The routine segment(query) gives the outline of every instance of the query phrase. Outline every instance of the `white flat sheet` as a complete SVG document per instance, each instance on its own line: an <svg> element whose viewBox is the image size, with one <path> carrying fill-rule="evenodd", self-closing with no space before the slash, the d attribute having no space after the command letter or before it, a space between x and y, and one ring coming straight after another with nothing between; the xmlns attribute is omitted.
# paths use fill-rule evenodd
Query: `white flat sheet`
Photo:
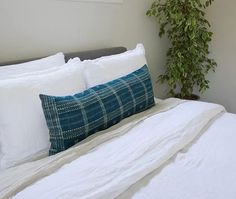
<svg viewBox="0 0 236 199"><path fill-rule="evenodd" d="M217 119L201 137L190 147L178 153L176 157L172 158L164 167L155 171L138 182L117 198L124 199L130 198L135 199L236 199L236 114L225 113L224 115Z"/></svg>

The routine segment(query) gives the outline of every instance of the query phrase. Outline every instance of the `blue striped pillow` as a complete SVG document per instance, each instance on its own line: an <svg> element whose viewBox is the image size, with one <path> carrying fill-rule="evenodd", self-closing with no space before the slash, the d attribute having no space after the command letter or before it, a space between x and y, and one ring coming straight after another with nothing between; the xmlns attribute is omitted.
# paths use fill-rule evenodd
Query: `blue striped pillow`
<svg viewBox="0 0 236 199"><path fill-rule="evenodd" d="M154 97L152 85L150 78L148 67L146 65L138 70L128 75L104 84L93 87L81 93L76 94L73 96L57 97L44 95L40 95L41 100L44 113L47 123L49 129L51 146L49 154L52 155L65 150L92 134L110 127L125 118L154 106Z"/></svg>

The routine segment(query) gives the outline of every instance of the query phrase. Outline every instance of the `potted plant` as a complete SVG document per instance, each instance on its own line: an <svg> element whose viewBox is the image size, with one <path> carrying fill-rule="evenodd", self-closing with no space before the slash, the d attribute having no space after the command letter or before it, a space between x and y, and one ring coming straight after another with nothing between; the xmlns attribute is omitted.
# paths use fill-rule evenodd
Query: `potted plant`
<svg viewBox="0 0 236 199"><path fill-rule="evenodd" d="M169 94L176 97L187 99L194 99L199 97L193 94L193 89L196 87L201 94L204 91L209 88L209 82L206 78L206 74L210 71L215 71L216 63L213 59L209 58L209 42L211 41L213 33L209 31L210 24L206 19L204 10L211 5L214 0L191 0L155 0L152 4L146 15L157 19L160 25L160 29L159 36L161 37L166 34L169 40L171 45L167 53L166 72L162 75L160 75L158 80L162 83L167 83L170 89Z"/></svg>

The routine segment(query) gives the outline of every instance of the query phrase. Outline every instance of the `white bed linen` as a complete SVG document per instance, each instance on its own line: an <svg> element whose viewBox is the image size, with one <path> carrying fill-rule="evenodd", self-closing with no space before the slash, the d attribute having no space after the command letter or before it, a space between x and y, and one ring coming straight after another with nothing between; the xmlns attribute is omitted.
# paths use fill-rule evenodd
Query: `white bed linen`
<svg viewBox="0 0 236 199"><path fill-rule="evenodd" d="M236 199L236 114L225 113L224 115L217 119L201 137L190 147L182 151L175 157L170 160L162 169L158 169L134 185L118 197L120 199L181 199Z"/></svg>
<svg viewBox="0 0 236 199"><path fill-rule="evenodd" d="M122 136L122 133L125 133L134 126L147 117L158 113L166 111L184 102L183 101L174 99L169 99L164 101L163 101L153 108L125 119L119 123L106 130L102 131L91 136L84 140L74 147L71 148L62 153L59 153L53 156L36 161L27 163L2 171L0 169L0 198L8 198L13 195L20 191L31 184L55 171L65 164L70 162L84 154L98 145L104 142L116 137L118 135Z"/></svg>
<svg viewBox="0 0 236 199"><path fill-rule="evenodd" d="M0 198L6 198L18 192L28 185L33 184L18 194L13 198L138 198L193 199L197 198L206 199L235 199L235 161L229 161L234 155L235 148L234 144L235 132L235 115L226 113L220 114L225 110L220 106L196 102L188 102L172 108L183 101L167 100L150 110L130 118L107 131L101 132L93 139L88 140L83 143L64 152L46 159L12 168L0 174ZM181 149L176 158L172 157ZM189 151L185 148L189 143ZM227 132L224 137L221 132ZM198 154L200 151L205 157ZM214 157L214 151L218 152ZM64 163L66 165L59 169ZM222 171L222 176L218 173ZM171 161L168 160L172 155ZM151 171L155 172L148 175Z"/></svg>
<svg viewBox="0 0 236 199"><path fill-rule="evenodd" d="M64 166L56 172L47 177L43 178L19 193L13 198L94 198L114 198L116 197L142 178L151 172L160 167L171 157L199 136L207 125L224 111L224 107L216 105L198 102L186 102L168 111L150 116L146 120L141 120L126 132L122 131L114 137L111 137L102 144L99 144L85 155L78 157L70 163ZM8 186L5 184L5 193L9 194ZM73 157L73 151L64 152ZM8 180L7 176L3 176L1 181ZM110 136L115 132L111 132L103 137ZM53 165L48 165L48 169L51 170ZM98 142L95 138L91 143ZM87 146L81 145L82 149ZM78 149L74 148L75 152ZM4 191L4 185L2 190Z"/></svg>

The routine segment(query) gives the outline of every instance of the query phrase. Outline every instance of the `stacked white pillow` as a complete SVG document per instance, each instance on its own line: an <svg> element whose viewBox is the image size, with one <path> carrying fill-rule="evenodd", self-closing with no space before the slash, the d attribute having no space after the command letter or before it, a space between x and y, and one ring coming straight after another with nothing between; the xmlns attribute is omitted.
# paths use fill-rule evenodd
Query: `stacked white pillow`
<svg viewBox="0 0 236 199"><path fill-rule="evenodd" d="M127 51L123 53L115 55L102 57L94 60L89 60L83 61L84 65L84 73L88 89L99 84L107 83L108 82L126 75L135 71L142 67L147 63L145 55L145 50L143 44L137 44L136 48L132 50Z"/></svg>
<svg viewBox="0 0 236 199"><path fill-rule="evenodd" d="M18 65L14 65L0 68L0 145L1 149L0 158L0 169L4 169L21 163L47 156L50 146L48 130L39 98L39 94L44 94L57 96L70 95L83 91L88 88L114 80L137 70L147 63L145 56L145 50L143 44L138 44L135 49L116 55L106 56L93 60L86 60L82 62L77 58L71 60L66 64L64 64L64 55L60 53L50 57L39 60ZM52 67L56 65L58 67Z"/></svg>
<svg viewBox="0 0 236 199"><path fill-rule="evenodd" d="M48 130L41 106L39 95L39 93L57 96L70 95L85 90L86 88L85 82L82 73L82 67L80 59L76 59L55 70L49 69L34 75L31 75L18 78L8 79L0 81L0 136L2 153L2 157L0 163L2 169L22 163L30 160L39 158L47 155L50 147L49 136Z"/></svg>
<svg viewBox="0 0 236 199"><path fill-rule="evenodd" d="M64 54L60 52L54 55L40 59L33 61L27 62L20 64L11 65L3 66L0 67L0 80L2 80L12 78L18 78L19 75L30 75L31 73L35 73L39 71L43 71L43 70L56 67L65 64L65 61Z"/></svg>
<svg viewBox="0 0 236 199"><path fill-rule="evenodd" d="M45 70L51 69L55 70L58 67L65 64L65 59L64 54L60 52L60 53L40 59L23 63L19 64L18 64L3 66L0 67L0 81L3 80L15 78L17 78L21 76L33 75ZM1 161L2 154L1 149L1 137L0 139L0 163ZM1 170L1 166L0 168Z"/></svg>

